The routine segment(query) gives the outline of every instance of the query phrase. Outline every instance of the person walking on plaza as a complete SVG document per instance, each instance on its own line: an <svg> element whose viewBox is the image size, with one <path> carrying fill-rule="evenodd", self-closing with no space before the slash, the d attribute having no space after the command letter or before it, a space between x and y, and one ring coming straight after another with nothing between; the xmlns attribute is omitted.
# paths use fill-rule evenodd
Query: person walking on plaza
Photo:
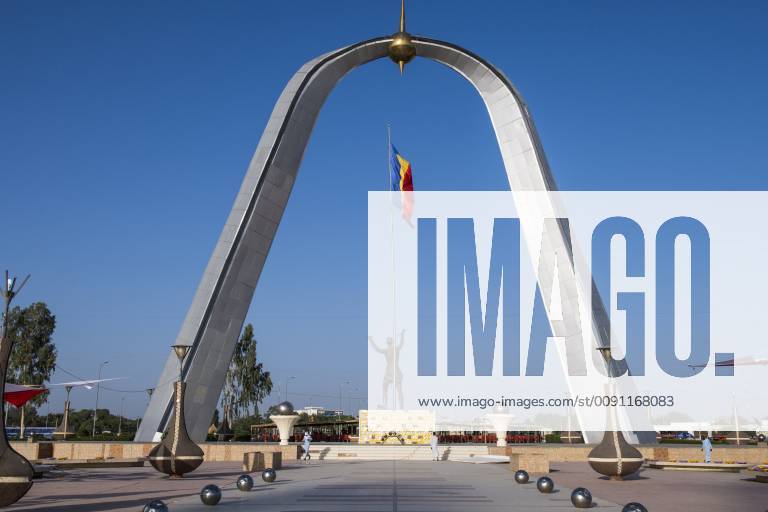
<svg viewBox="0 0 768 512"><path fill-rule="evenodd" d="M711 457L712 445L711 441L708 436L708 434L704 434L702 441L702 450L704 451L705 459L706 464L711 462Z"/></svg>
<svg viewBox="0 0 768 512"><path fill-rule="evenodd" d="M436 461L440 460L439 456L438 445L438 438L435 432L433 432L431 436L430 443L432 454L432 461Z"/></svg>
<svg viewBox="0 0 768 512"><path fill-rule="evenodd" d="M307 461L311 458L309 450L311 441L312 441L312 437L309 431L305 431L303 438L303 445L304 455L303 460Z"/></svg>

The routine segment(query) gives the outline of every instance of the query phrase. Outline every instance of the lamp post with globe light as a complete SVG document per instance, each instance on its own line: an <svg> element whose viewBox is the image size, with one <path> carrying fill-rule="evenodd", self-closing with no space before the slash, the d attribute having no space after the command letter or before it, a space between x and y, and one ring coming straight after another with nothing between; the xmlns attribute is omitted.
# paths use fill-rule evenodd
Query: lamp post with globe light
<svg viewBox="0 0 768 512"><path fill-rule="evenodd" d="M122 431L122 427L123 411L125 398L124 395L121 399L120 413L118 431L118 438L121 437Z"/></svg>
<svg viewBox="0 0 768 512"><path fill-rule="evenodd" d="M68 434L69 434L68 425L71 402L70 399L71 392L74 386L72 385L65 385L66 397L64 410L63 423L63 429L62 436L65 441Z"/></svg>
<svg viewBox="0 0 768 512"><path fill-rule="evenodd" d="M100 386L101 374L103 367L109 363L109 361L104 361L99 365L97 381L96 394L96 399L94 409L92 431L92 437L95 438L96 432L97 411L98 407L99 396Z"/></svg>

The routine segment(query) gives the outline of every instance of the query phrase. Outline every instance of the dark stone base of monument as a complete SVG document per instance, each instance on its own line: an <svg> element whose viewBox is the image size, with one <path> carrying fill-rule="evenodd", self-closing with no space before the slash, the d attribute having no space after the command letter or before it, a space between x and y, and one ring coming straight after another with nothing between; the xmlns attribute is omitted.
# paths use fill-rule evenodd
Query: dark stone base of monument
<svg viewBox="0 0 768 512"><path fill-rule="evenodd" d="M33 467L23 456L11 448L4 434L0 434L0 476L0 507L4 507L12 504L16 502L28 492L32 485L32 480L34 473Z"/></svg>
<svg viewBox="0 0 768 512"><path fill-rule="evenodd" d="M219 442L231 441L234 437L234 433L230 427L230 426L225 414L224 418L221 422L216 431L216 435Z"/></svg>
<svg viewBox="0 0 768 512"><path fill-rule="evenodd" d="M621 431L606 431L602 440L596 447L591 450L588 456L588 462L594 471L609 477L615 480L619 480L638 471L644 462L643 454L627 442Z"/></svg>
<svg viewBox="0 0 768 512"><path fill-rule="evenodd" d="M184 397L185 383L178 380L175 384L174 411L169 424L169 431L163 440L150 451L148 458L150 463L157 471L167 474L172 478L180 478L185 474L192 472L202 464L204 452L189 438L184 421Z"/></svg>

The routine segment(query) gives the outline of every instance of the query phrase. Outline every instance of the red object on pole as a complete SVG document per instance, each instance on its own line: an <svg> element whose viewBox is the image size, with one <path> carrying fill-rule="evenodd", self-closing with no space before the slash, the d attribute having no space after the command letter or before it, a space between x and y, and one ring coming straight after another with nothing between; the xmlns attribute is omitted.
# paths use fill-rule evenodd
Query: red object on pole
<svg viewBox="0 0 768 512"><path fill-rule="evenodd" d="M48 389L40 387L33 387L9 383L5 384L4 400L9 403L17 407L20 407L27 403L28 401L41 394L49 392Z"/></svg>

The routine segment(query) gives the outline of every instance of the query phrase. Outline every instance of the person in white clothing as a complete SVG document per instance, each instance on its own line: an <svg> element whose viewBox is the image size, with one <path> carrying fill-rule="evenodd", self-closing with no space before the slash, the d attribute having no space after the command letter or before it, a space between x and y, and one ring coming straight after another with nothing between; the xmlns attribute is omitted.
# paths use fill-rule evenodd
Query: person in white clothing
<svg viewBox="0 0 768 512"><path fill-rule="evenodd" d="M432 460L435 461L441 460L440 459L438 447L438 438L435 432L433 432L431 436L430 443L432 454Z"/></svg>

